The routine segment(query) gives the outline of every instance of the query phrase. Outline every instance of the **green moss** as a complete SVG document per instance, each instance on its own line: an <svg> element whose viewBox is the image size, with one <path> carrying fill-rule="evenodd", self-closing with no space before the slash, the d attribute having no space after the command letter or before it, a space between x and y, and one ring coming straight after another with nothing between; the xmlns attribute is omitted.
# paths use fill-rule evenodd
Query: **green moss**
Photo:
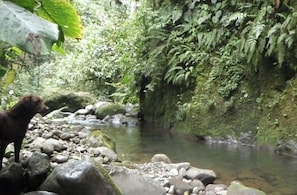
<svg viewBox="0 0 297 195"><path fill-rule="evenodd" d="M62 91L50 91L52 92L48 92L43 96L45 100L46 105L50 108L50 111L56 110L62 107L66 107L66 111L74 112L81 108L84 108L85 106L94 102L94 99L92 95L88 93L82 92Z"/></svg>
<svg viewBox="0 0 297 195"><path fill-rule="evenodd" d="M287 85L285 89L282 93L278 92L278 93L274 91L272 96L270 95L263 96L262 106L263 114L260 121L257 135L259 143L269 143L276 144L280 140L293 140L297 141L297 122L295 117L297 114L297 103L296 105L297 97L297 79L295 78L287 82ZM278 102L276 103L270 103L272 102Z"/></svg>
<svg viewBox="0 0 297 195"><path fill-rule="evenodd" d="M104 146L109 148L113 150L114 151L116 151L116 145L114 139L102 132L103 131L97 130L93 130L92 132L88 134L87 139L91 139L94 138L98 140L98 147L100 146Z"/></svg>
<svg viewBox="0 0 297 195"><path fill-rule="evenodd" d="M124 114L126 112L124 106L121 104L117 104L109 103L111 104L107 104L101 107L96 109L95 113L98 118L101 119L102 119L108 115L113 116L111 115L120 114Z"/></svg>
<svg viewBox="0 0 297 195"><path fill-rule="evenodd" d="M96 166L100 172L102 175L103 173L104 179L105 177L105 182L106 182L113 188L114 192L118 195L122 195L122 193L119 188L115 185L113 181L109 175L106 169L104 169L104 168L99 162L93 161L93 162Z"/></svg>

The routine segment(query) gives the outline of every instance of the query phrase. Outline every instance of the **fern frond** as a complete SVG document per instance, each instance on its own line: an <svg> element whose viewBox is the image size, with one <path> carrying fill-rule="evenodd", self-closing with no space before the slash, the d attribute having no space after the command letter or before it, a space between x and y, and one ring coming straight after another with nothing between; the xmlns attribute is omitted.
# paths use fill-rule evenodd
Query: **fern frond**
<svg viewBox="0 0 297 195"><path fill-rule="evenodd" d="M271 56L273 51L274 51L277 41L277 37L279 36L273 36L269 37L268 43L266 47L267 49L266 56Z"/></svg>
<svg viewBox="0 0 297 195"><path fill-rule="evenodd" d="M244 19L247 17L247 13L237 12L234 13L228 16L226 20L225 21L224 27L225 26L229 26L231 23L236 22L234 23L238 25L235 26L238 26L243 23Z"/></svg>
<svg viewBox="0 0 297 195"><path fill-rule="evenodd" d="M251 33L255 36L255 40L256 38L257 40L263 31L265 27L265 24L262 24L260 23L256 25L251 29Z"/></svg>
<svg viewBox="0 0 297 195"><path fill-rule="evenodd" d="M255 36L249 36L246 42L244 50L245 53L251 53L249 52L253 53L254 52L256 48L257 40Z"/></svg>
<svg viewBox="0 0 297 195"><path fill-rule="evenodd" d="M292 44L293 45L295 38L294 40L295 35L295 31L291 33L290 31L289 35L285 40L285 42L288 48L291 48Z"/></svg>
<svg viewBox="0 0 297 195"><path fill-rule="evenodd" d="M285 57L285 44L284 46L283 42L280 42L277 46L277 56L278 62L280 66L283 64Z"/></svg>
<svg viewBox="0 0 297 195"><path fill-rule="evenodd" d="M277 40L277 44L283 44L285 39L286 39L288 35L286 33L282 33L278 38Z"/></svg>
<svg viewBox="0 0 297 195"><path fill-rule="evenodd" d="M278 33L279 32L281 28L281 24L279 23L275 23L277 24L273 25L272 29L271 27L267 34L267 38L271 37L274 33Z"/></svg>

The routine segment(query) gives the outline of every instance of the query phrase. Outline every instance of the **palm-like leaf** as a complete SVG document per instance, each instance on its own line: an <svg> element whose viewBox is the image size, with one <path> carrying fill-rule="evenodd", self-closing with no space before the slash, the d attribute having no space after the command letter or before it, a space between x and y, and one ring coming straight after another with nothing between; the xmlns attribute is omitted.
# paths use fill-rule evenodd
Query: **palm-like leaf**
<svg viewBox="0 0 297 195"><path fill-rule="evenodd" d="M59 37L59 30L57 25L41 18L35 15L23 8L18 6L13 3L6 1L0 1L0 27L1 25L0 34L0 40L16 46L29 53L37 55L45 55L50 53L53 43L57 41Z"/></svg>

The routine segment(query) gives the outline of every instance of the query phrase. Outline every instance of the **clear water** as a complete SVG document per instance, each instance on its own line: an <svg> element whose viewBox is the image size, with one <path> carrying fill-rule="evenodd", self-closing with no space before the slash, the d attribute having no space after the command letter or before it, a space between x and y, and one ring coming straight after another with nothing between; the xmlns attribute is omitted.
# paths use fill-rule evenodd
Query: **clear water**
<svg viewBox="0 0 297 195"><path fill-rule="evenodd" d="M117 152L121 160L129 160L135 162L149 162L152 156L157 153L165 153L174 162L190 162L192 166L200 168L210 169L214 170L217 175L216 183L222 183L228 185L235 180L240 181L247 186L259 189L270 195L297 195L297 159L281 156L270 152L249 147L232 145L211 145L201 142L187 139L179 136L175 136L151 130L141 130L137 127L135 128L117 127L101 127L100 129L115 139L117 144Z"/></svg>

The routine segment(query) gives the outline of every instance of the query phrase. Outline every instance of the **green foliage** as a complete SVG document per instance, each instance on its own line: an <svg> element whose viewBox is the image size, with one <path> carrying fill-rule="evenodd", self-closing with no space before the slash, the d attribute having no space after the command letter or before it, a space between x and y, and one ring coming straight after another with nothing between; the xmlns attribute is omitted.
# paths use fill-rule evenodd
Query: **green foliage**
<svg viewBox="0 0 297 195"><path fill-rule="evenodd" d="M60 0L43 1L29 0L9 0L16 4L21 6L43 18L54 23L58 24L60 28L60 34L59 41L64 41L64 36L69 37L76 39L81 39L82 37L82 26L80 18L75 9L69 2L70 1Z"/></svg>
<svg viewBox="0 0 297 195"><path fill-rule="evenodd" d="M256 14L249 16L249 21L243 24L245 26L240 33L241 36L240 51L244 57L251 65L257 69L262 57L267 57L275 59L275 64L278 64L279 66L286 65L291 68L296 70L296 65L293 61L297 59L294 54L290 52L285 52L291 50L295 50L294 45L296 41L296 35L297 15L297 11L295 7L288 6L284 11L280 12L272 7L271 2L265 2L259 7L255 7L251 4L248 9L243 9L245 13L251 12Z"/></svg>
<svg viewBox="0 0 297 195"><path fill-rule="evenodd" d="M144 24L144 28L145 43L142 48L142 59L147 61L150 66L150 71L143 74L147 77L151 77L151 84L156 85L161 82L164 81L175 86L189 87L194 85L198 78L206 67L212 70L208 80L209 84L219 82L219 93L224 97L229 97L233 91L237 89L241 81L248 70L257 71L264 58L270 58L272 61L272 65L278 64L280 66L284 65L292 69L296 70L296 57L293 52L285 52L291 50L295 51L297 13L295 7L288 5L282 5L284 7L274 8L271 1L246 2L242 1L222 0L224 1L192 1L186 2L166 1L162 2L150 1L152 10L146 9ZM148 70L144 66L142 70Z"/></svg>
<svg viewBox="0 0 297 195"><path fill-rule="evenodd" d="M0 34L0 39L10 44L10 45L0 41L0 62L1 90L4 94L12 89L17 95L19 94L37 92L37 88L40 88L40 68L35 66L43 63L45 58L44 54L49 54L52 49L63 52L62 45L65 36L78 39L82 39L82 29L80 19L72 5L63 0L46 1L24 0L11 0L11 2L7 1L0 1L0 21L1 25ZM23 80L19 80L15 86L10 88L9 84L15 81L15 78L24 78ZM34 55L34 56L29 55L20 50L19 48ZM22 72L25 74L19 75L17 74ZM23 67L21 72L19 67Z"/></svg>
<svg viewBox="0 0 297 195"><path fill-rule="evenodd" d="M49 54L49 53L54 42L58 40L59 33L58 26L55 24L45 20L39 17L25 9L15 4L8 1L0 1L0 23L1 27L0 34L0 40L4 41L8 43L13 46L17 46L23 50L29 53L33 54L37 56Z"/></svg>
<svg viewBox="0 0 297 195"><path fill-rule="evenodd" d="M67 51L63 56L54 54L51 56L51 60L42 61L40 67L31 67L29 71L37 73L34 78L39 82L39 88L45 89L49 86L57 90L62 89L77 91L89 91L99 96L103 95L112 97L115 101L124 103L128 101L137 102L134 72L138 66L138 62L136 56L139 34L142 32L132 13L130 13L130 9L111 5L109 1L90 1L88 5L82 0L75 0L74 4L80 15L84 26L84 39L79 42L69 40L63 45ZM23 81L18 83L20 85L27 85L27 80L29 80L30 75L23 70L22 75L17 76Z"/></svg>

